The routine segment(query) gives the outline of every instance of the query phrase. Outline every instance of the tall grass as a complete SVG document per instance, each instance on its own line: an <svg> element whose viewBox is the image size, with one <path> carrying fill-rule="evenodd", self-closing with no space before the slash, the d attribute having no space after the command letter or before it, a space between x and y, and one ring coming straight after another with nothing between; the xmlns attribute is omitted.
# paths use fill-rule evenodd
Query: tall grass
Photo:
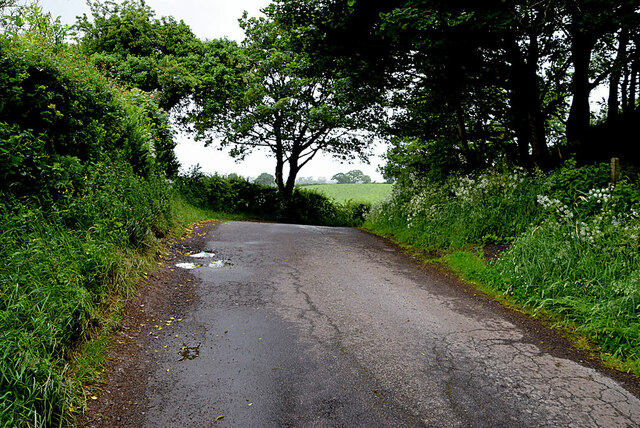
<svg viewBox="0 0 640 428"><path fill-rule="evenodd" d="M160 110L154 96L135 89L126 90L104 76L72 45L65 44L66 30L59 22L53 22L35 6L22 8L10 31L0 32L0 256L3 262L0 266L0 426L64 426L70 405L78 406L78 382L90 374L90 368L74 361L78 345L96 336L106 323L113 325L105 315L116 301L132 296L137 279L148 266L158 241L175 223L172 207L173 193L162 176L170 176L177 170L167 112Z"/></svg>
<svg viewBox="0 0 640 428"><path fill-rule="evenodd" d="M158 237L168 232L171 224L171 193L162 180L146 180L134 174L129 165L100 163L81 169L82 185L56 200L14 200L10 194L4 194L0 206L0 256L4 262L0 270L0 422L3 426L48 425L63 419L65 406L75 391L67 378L70 352L79 341L85 339L103 322L101 315L108 299L129 297L134 292L133 279L142 272L134 266L128 272L125 260L148 253Z"/></svg>
<svg viewBox="0 0 640 428"><path fill-rule="evenodd" d="M640 192L637 179L629 176L614 188L608 187L608 165L596 165L578 168L573 162L549 174L528 174L521 170L486 171L472 176L454 176L443 182L415 182L410 186L396 188L390 200L374 208L364 226L380 234L391 235L416 247L443 252L481 247L487 244L505 244L508 249L481 269L472 267L474 278L532 308L541 309L572 325L601 346L603 354L625 362L627 368L640 375Z"/></svg>
<svg viewBox="0 0 640 428"><path fill-rule="evenodd" d="M396 187L391 199L374 207L365 225L381 233L393 234L399 239L417 247L432 250L443 250L461 248L467 245L476 245L482 243L499 243L508 242L527 228L530 222L537 222L543 214L536 202L536 195L542 191L542 184L535 175L526 174L522 169L512 171L490 171L474 176L452 176L442 183L415 180L408 188Z"/></svg>

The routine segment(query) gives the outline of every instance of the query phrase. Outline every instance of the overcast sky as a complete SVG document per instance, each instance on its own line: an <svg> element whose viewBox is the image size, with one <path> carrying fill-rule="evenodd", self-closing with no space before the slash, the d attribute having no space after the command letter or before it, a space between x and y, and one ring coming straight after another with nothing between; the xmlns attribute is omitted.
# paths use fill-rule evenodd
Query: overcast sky
<svg viewBox="0 0 640 428"><path fill-rule="evenodd" d="M241 41L244 35L237 22L245 10L252 16L259 16L261 8L269 4L269 0L147 0L147 4L156 12L156 16L172 16L185 22L199 38L205 39L224 38ZM205 147L187 136L179 136L176 152L184 170L199 163L204 171L210 173L217 172L223 174L234 172L247 177L256 177L264 171L273 174L275 167L274 159L260 153L254 153L238 164L224 152L219 151L212 147ZM374 180L382 181L382 177L377 171L377 167L381 162L379 155L384 152L384 147L378 147L375 155L370 159L371 165L358 163L350 164L341 164L328 157L317 156L299 172L299 176L325 177L329 179L338 172L346 172L353 169L360 169ZM89 12L85 0L40 0L43 10L51 12L55 16L60 16L63 23L70 25L74 23L76 17Z"/></svg>

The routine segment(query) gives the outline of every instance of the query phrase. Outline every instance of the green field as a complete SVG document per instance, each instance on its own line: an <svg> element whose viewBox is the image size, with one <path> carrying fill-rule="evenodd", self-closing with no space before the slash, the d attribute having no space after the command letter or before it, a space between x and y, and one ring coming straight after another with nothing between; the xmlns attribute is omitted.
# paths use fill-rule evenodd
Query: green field
<svg viewBox="0 0 640 428"><path fill-rule="evenodd" d="M323 194L328 197L333 199L337 202L345 202L349 200L363 202L376 203L384 200L391 195L393 184L371 183L369 184L327 184L307 185L302 188L316 191Z"/></svg>

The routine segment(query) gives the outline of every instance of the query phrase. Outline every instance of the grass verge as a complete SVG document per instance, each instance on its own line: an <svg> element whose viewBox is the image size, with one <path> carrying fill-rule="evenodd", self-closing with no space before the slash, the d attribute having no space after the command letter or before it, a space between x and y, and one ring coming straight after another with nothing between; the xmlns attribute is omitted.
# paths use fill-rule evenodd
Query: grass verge
<svg viewBox="0 0 640 428"><path fill-rule="evenodd" d="M72 421L74 416L78 415L86 409L86 401L91 399L91 395L85 392L84 386L103 382L103 368L106 362L107 352L115 334L119 331L121 324L123 311L128 301L134 296L141 281L145 281L149 274L157 267L156 263L159 256L164 253L164 242L179 238L190 225L205 220L233 220L238 221L247 219L246 215L221 212L194 206L185 201L181 194L175 193L171 200L172 215L173 221L170 228L162 240L155 240L144 254L137 252L122 255L120 261L125 267L117 281L121 284L126 284L125 288L130 291L122 295L113 295L103 307L98 315L100 322L72 352L69 359L69 369L66 375L68 393L65 399L66 403L66 421Z"/></svg>
<svg viewBox="0 0 640 428"><path fill-rule="evenodd" d="M612 188L607 185L608 176L605 166L576 167L573 163L565 167L548 174L517 171L490 171L470 176L451 176L444 182L413 182L396 188L391 199L373 208L364 226L378 235L392 236L398 241L438 256L439 260L469 280L482 285L487 293L499 300L507 299L521 311L548 320L549 325L576 333L572 341L591 354L596 354L606 365L640 376L640 202L640 179L629 176ZM485 265L482 256L476 249L486 246L509 248Z"/></svg>
<svg viewBox="0 0 640 428"><path fill-rule="evenodd" d="M605 367L640 377L640 366L636 358L624 358L606 351L603 346L582 330L579 325L562 314L541 307L528 304L507 293L496 284L501 282L493 270L491 264L485 262L481 247L471 247L465 250L444 251L426 250L397 240L395 236L386 231L382 233L370 227L363 228L369 232L390 240L396 244L409 256L426 264L436 265L455 274L459 279L472 286L479 292L496 301L505 307L519 312L540 322L544 325L555 330L578 350L584 353L592 359L600 361Z"/></svg>

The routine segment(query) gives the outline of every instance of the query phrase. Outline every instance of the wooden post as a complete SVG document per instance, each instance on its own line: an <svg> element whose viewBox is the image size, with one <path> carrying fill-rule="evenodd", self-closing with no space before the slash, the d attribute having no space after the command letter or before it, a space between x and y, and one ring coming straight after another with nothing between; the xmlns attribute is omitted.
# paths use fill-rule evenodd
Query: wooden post
<svg viewBox="0 0 640 428"><path fill-rule="evenodd" d="M619 178L619 171L620 165L619 158L615 157L613 157L610 162L611 168L611 187L615 187Z"/></svg>

